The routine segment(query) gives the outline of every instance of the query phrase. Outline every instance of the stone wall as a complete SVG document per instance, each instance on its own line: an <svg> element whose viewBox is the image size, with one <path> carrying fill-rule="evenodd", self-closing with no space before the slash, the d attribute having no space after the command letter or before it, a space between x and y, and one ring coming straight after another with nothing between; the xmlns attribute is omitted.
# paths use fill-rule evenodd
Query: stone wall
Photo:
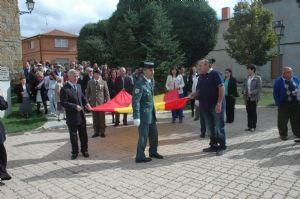
<svg viewBox="0 0 300 199"><path fill-rule="evenodd" d="M0 66L4 67L8 67L10 70L11 81L0 81L0 87L2 91L3 89L4 98L8 101L9 107L5 112L1 111L0 113L0 117L3 117L3 115L7 115L11 113L11 91L10 87L11 83L17 80L22 66L22 58L21 43L20 30L18 2L17 0L0 0Z"/></svg>
<svg viewBox="0 0 300 199"><path fill-rule="evenodd" d="M18 10L18 0L0 0L0 66L6 67L10 68L12 74L19 72L22 66L22 55L21 46L20 27Z"/></svg>

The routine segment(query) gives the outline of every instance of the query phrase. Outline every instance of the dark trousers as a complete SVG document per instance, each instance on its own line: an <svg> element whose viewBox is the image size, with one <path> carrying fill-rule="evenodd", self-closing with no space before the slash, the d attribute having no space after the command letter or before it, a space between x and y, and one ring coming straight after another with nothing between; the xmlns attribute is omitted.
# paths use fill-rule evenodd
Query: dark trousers
<svg viewBox="0 0 300 199"><path fill-rule="evenodd" d="M95 111L93 112L92 113L93 119L93 123L94 133L97 134L104 134L105 132L106 125L105 120L105 113L103 112L99 112Z"/></svg>
<svg viewBox="0 0 300 199"><path fill-rule="evenodd" d="M287 137L288 135L288 121L290 121L293 134L297 137L300 138L300 104L296 102L295 103L289 104L284 104L278 107L278 127L279 133L281 137Z"/></svg>
<svg viewBox="0 0 300 199"><path fill-rule="evenodd" d="M115 123L119 124L120 122L120 113L116 113L115 116ZM124 113L123 116L123 123L127 123L127 113Z"/></svg>
<svg viewBox="0 0 300 199"><path fill-rule="evenodd" d="M6 165L7 167L7 155L6 150L4 144L0 144L0 178L3 177L5 177L7 174Z"/></svg>
<svg viewBox="0 0 300 199"><path fill-rule="evenodd" d="M72 147L72 154L77 154L79 153L78 144L78 137L79 134L79 137L81 146L81 152L87 152L88 150L88 139L86 125L85 123L78 125L68 125L69 133L70 135L70 139ZM77 131L79 132L77 136L77 132Z"/></svg>
<svg viewBox="0 0 300 199"><path fill-rule="evenodd" d="M190 102L191 109L192 115L190 116L194 117L195 110L194 112L195 108L195 99L191 99Z"/></svg>
<svg viewBox="0 0 300 199"><path fill-rule="evenodd" d="M246 103L247 116L248 124L248 128L252 128L256 129L257 119L257 102L255 101L247 100Z"/></svg>
<svg viewBox="0 0 300 199"><path fill-rule="evenodd" d="M234 120L235 106L236 100L230 96L227 96L225 97L226 101L226 122L228 123L232 123Z"/></svg>
<svg viewBox="0 0 300 199"><path fill-rule="evenodd" d="M37 114L40 114L40 111L41 103L43 103L45 115L46 114L48 113L47 104L47 102L45 101L41 102L37 102Z"/></svg>
<svg viewBox="0 0 300 199"><path fill-rule="evenodd" d="M149 153L150 155L154 155L157 154L158 141L158 137L157 126L155 121L154 120L151 124L147 124L141 123L141 125L139 127L139 137L137 149L136 160L141 160L145 158L146 158L145 153L144 153L147 143L147 139L149 136L149 146L150 144Z"/></svg>
<svg viewBox="0 0 300 199"><path fill-rule="evenodd" d="M206 126L206 130L209 132L210 136L210 146L214 148L226 149L226 143L225 130L224 133L221 129L222 127L221 120L221 115L220 113L216 113L215 108L211 108L213 109L203 109Z"/></svg>
<svg viewBox="0 0 300 199"><path fill-rule="evenodd" d="M197 106L198 110L198 111L200 119L200 127L201 135L205 136L206 132L206 126L204 114L203 109L204 108L198 107Z"/></svg>

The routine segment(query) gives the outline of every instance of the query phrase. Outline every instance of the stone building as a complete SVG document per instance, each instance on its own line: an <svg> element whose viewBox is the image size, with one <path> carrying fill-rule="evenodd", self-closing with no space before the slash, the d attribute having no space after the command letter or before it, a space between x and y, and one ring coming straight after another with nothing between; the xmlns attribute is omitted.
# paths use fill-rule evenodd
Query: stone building
<svg viewBox="0 0 300 199"><path fill-rule="evenodd" d="M35 61L47 61L50 63L68 64L73 61L76 61L77 53L77 44L78 36L70 33L65 32L60 30L55 29L51 31L46 33L33 36L28 38L22 39L22 45L23 65L28 61L30 62Z"/></svg>
<svg viewBox="0 0 300 199"><path fill-rule="evenodd" d="M4 67L8 67L12 70L17 70L19 71L22 64L21 38L20 33L19 13L18 4L18 0L0 0L0 65Z"/></svg>
<svg viewBox="0 0 300 199"><path fill-rule="evenodd" d="M262 76L265 83L271 83L273 79L280 75L282 66L292 66L296 75L300 78L300 36L299 38L300 30L300 7L299 9L300 1L298 0L265 0L264 6L272 12L274 21L282 21L285 27L284 34L282 38L280 43L281 63L276 61L276 58L264 65L258 68L258 73ZM222 18L220 21L220 26L218 36L218 41L213 51L208 54L208 57L212 57L216 59L216 66L220 71L224 71L225 68L232 68L235 76L239 79L243 79L246 74L245 66L241 66L233 59L227 54L226 49L226 43L224 39L223 40L223 35L226 31L228 27L230 18L230 8L222 8ZM276 51L277 47L274 50Z"/></svg>
<svg viewBox="0 0 300 199"><path fill-rule="evenodd" d="M19 72L22 65L22 58L21 45L20 32L19 15L18 0L0 0L0 67L8 67L10 71L11 79L15 77L12 75ZM4 81L0 78L0 87L3 91L5 99L9 102L9 108L10 106L10 98L11 94L10 85L10 81ZM11 112L10 107L6 112L0 111L0 117Z"/></svg>

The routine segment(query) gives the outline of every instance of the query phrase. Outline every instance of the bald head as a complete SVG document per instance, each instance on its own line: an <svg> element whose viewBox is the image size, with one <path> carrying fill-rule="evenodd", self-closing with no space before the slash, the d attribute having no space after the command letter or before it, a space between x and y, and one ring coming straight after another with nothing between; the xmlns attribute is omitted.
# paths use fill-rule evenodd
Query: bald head
<svg viewBox="0 0 300 199"><path fill-rule="evenodd" d="M288 80L290 80L292 77L293 69L290 67L283 67L282 72L283 79L284 78Z"/></svg>

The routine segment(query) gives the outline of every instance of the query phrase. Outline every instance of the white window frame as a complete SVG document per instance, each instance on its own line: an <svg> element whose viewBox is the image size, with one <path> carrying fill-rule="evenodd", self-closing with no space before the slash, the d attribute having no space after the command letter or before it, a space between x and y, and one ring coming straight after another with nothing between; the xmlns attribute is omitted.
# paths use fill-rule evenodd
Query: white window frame
<svg viewBox="0 0 300 199"><path fill-rule="evenodd" d="M29 41L28 45L28 49L34 49L34 40L30 40L32 41Z"/></svg>
<svg viewBox="0 0 300 199"><path fill-rule="evenodd" d="M55 38L55 48L68 48L69 47L69 43L68 39L64 38Z"/></svg>

